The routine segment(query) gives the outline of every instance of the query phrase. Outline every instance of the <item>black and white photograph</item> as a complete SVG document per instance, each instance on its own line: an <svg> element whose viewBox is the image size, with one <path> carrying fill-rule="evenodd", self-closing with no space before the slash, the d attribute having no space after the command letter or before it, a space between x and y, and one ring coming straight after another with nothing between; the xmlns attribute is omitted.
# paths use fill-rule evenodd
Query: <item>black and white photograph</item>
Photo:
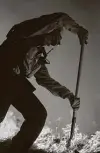
<svg viewBox="0 0 100 153"><path fill-rule="evenodd" d="M0 0L0 153L100 153L100 89L100 74L99 70L100 60L100 2L99 0Z"/></svg>

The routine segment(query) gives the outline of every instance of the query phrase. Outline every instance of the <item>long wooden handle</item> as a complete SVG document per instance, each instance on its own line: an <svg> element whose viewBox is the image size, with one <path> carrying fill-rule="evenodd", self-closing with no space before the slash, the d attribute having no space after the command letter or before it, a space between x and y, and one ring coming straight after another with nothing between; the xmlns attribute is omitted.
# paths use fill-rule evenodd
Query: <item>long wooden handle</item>
<svg viewBox="0 0 100 153"><path fill-rule="evenodd" d="M83 44L81 46L80 56L79 61L78 71L77 78L76 86L75 93L75 97L77 97L79 88L80 79L82 67L83 58L84 46L85 42L83 40ZM70 145L72 137L73 139L74 132L76 121L77 111L73 110L73 115L72 120L71 131L69 140L67 146L68 148Z"/></svg>

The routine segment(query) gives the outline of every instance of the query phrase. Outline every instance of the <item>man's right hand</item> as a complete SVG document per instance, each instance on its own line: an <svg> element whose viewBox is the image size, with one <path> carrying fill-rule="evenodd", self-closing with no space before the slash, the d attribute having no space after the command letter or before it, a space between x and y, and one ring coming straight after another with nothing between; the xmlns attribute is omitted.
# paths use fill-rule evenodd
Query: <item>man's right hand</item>
<svg viewBox="0 0 100 153"><path fill-rule="evenodd" d="M78 32L77 33L79 40L81 46L83 43L88 44L87 39L88 41L88 31L82 27L80 25Z"/></svg>
<svg viewBox="0 0 100 153"><path fill-rule="evenodd" d="M75 97L73 94L74 93L71 93L68 98L70 102L70 104L72 108L72 109L77 110L80 108L80 98Z"/></svg>

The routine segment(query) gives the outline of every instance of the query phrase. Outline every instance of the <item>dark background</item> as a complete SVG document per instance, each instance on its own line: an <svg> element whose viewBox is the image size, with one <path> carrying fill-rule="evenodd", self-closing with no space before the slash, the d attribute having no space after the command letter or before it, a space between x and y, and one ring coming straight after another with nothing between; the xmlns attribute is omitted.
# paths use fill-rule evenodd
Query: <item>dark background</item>
<svg viewBox="0 0 100 153"><path fill-rule="evenodd" d="M6 36L6 34L13 25L22 21L32 18L37 17L44 14L56 12L66 12L80 24L89 30L89 44L85 48L81 79L80 84L79 96L81 99L81 106L77 116L77 124L79 125L80 131L86 133L90 133L94 132L100 128L100 123L99 119L100 111L99 112L100 104L100 70L99 66L100 64L100 33L100 1L98 0L15 0L17 1L11 0L0 0L0 43L2 43ZM62 45L54 50L49 56L51 63L48 68L52 77L59 81L62 84L68 87L74 92L75 88L77 73L78 61L79 59L80 47L77 36L74 35L67 31L63 33ZM59 128L59 130L67 124L71 122L71 108L67 100L62 100L61 98L55 97L43 88L38 86L35 82L34 77L30 81L34 83L37 88L36 94L45 106L48 112L47 124L49 123L55 129L57 123L57 119L60 117L61 122ZM19 113L15 109L11 107L15 112L18 117Z"/></svg>

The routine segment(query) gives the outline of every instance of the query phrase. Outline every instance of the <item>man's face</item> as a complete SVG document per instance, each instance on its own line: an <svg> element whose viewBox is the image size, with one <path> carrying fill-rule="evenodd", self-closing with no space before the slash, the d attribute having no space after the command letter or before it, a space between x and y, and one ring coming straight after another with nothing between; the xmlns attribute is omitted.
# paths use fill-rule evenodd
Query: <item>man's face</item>
<svg viewBox="0 0 100 153"><path fill-rule="evenodd" d="M53 35L51 39L51 44L52 46L59 45L61 44L61 40L62 38L60 34L58 35Z"/></svg>
<svg viewBox="0 0 100 153"><path fill-rule="evenodd" d="M52 45L53 46L60 45L61 40L62 38L60 32L53 32L49 34L48 35L46 39L46 45L48 46Z"/></svg>

